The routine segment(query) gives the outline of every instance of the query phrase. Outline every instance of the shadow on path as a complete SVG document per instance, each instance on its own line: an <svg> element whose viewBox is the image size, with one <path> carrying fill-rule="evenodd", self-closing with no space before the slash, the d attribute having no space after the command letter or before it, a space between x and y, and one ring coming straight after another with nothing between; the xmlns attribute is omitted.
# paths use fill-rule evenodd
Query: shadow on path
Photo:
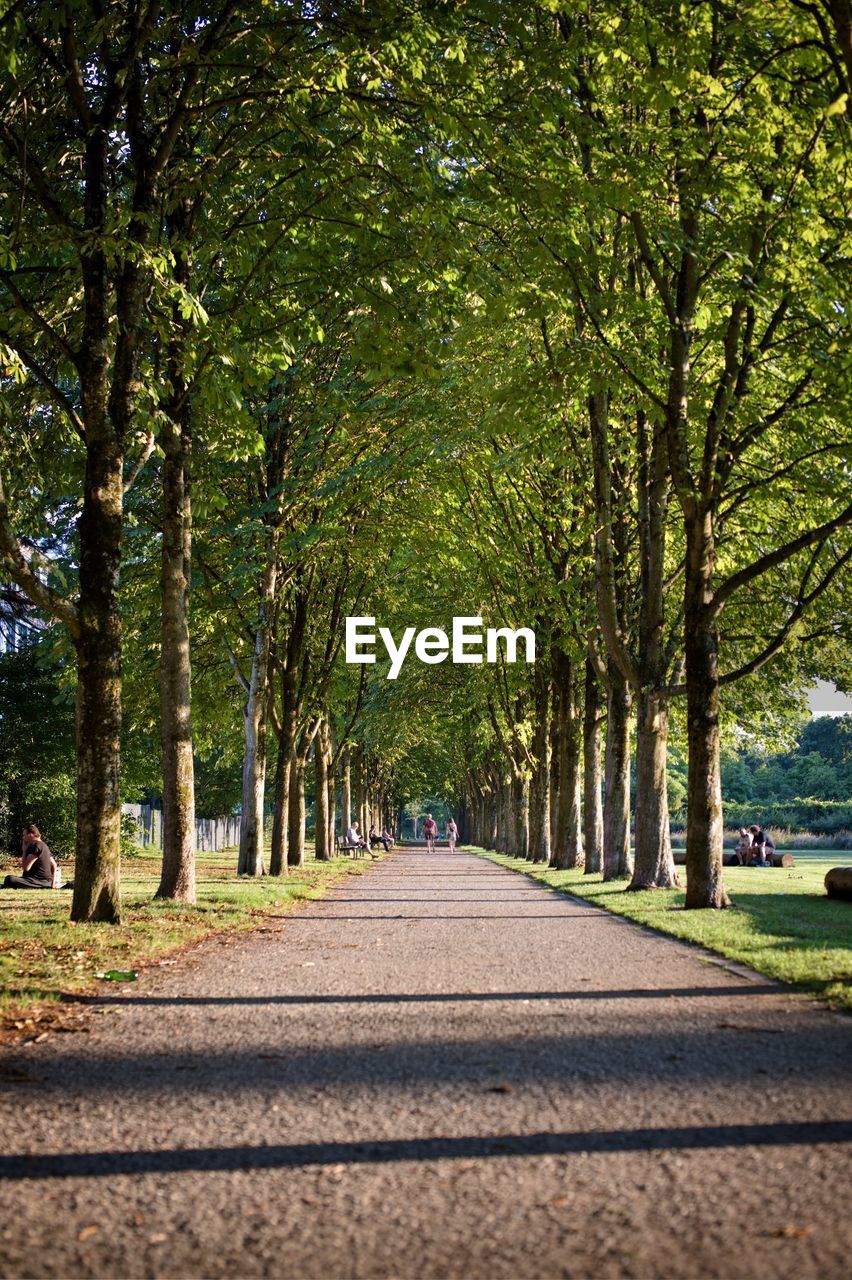
<svg viewBox="0 0 852 1280"><path fill-rule="evenodd" d="M0 1157L0 1181L77 1177L111 1177L130 1174L267 1169L336 1164L376 1164L443 1159L548 1156L621 1153L634 1151L793 1146L807 1144L843 1144L852 1142L852 1122L830 1121L763 1125L742 1125L578 1132L517 1134L384 1140L372 1142L329 1142L282 1145L131 1151L105 1151Z"/></svg>
<svg viewBox="0 0 852 1280"><path fill-rule="evenodd" d="M271 1004L292 1005L405 1004L495 1001L558 1001L621 999L647 999L689 997L726 997L746 995L777 995L784 990L780 985L744 984L707 988L703 987L557 991L408 993L333 994L233 996L201 995L197 996L115 995L69 996L68 1002L89 1005L254 1005Z"/></svg>

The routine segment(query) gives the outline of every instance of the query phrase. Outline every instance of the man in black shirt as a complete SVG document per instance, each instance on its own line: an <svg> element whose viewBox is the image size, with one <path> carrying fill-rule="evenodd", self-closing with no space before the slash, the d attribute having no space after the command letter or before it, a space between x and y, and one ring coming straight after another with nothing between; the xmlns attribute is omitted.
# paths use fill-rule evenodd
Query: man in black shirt
<svg viewBox="0 0 852 1280"><path fill-rule="evenodd" d="M51 889L53 886L56 863L47 845L42 841L39 829L34 824L30 824L24 829L22 842L23 854L22 862L23 876L6 876L2 888L22 889Z"/></svg>

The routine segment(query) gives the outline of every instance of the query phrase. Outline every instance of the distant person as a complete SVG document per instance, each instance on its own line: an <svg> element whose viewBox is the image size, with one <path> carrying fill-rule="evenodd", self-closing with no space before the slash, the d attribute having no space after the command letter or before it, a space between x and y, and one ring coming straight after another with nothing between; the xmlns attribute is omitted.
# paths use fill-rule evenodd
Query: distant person
<svg viewBox="0 0 852 1280"><path fill-rule="evenodd" d="M387 827L383 827L382 832L382 839L387 842L386 844L386 848L392 848L395 844L395 838L393 834L388 831Z"/></svg>
<svg viewBox="0 0 852 1280"><path fill-rule="evenodd" d="M369 836L369 842L371 850L379 844L384 845L385 851L389 851L390 845L388 838L383 834L379 834L374 825L370 827Z"/></svg>
<svg viewBox="0 0 852 1280"><path fill-rule="evenodd" d="M459 836L459 831L456 822L451 816L446 823L445 834L449 844L449 849L452 854L455 850L456 844Z"/></svg>
<svg viewBox="0 0 852 1280"><path fill-rule="evenodd" d="M753 838L753 850L749 865L758 866L772 866L772 856L775 852L774 842L769 834L757 824L753 824L749 829Z"/></svg>
<svg viewBox="0 0 852 1280"><path fill-rule="evenodd" d="M28 824L22 831L22 876L6 875L2 888L13 889L53 889L59 869L48 847L41 838L41 834L36 824Z"/></svg>
<svg viewBox="0 0 852 1280"><path fill-rule="evenodd" d="M424 836L426 841L427 851L431 853L434 852L434 842L437 832L437 825L432 815L428 813L424 825Z"/></svg>

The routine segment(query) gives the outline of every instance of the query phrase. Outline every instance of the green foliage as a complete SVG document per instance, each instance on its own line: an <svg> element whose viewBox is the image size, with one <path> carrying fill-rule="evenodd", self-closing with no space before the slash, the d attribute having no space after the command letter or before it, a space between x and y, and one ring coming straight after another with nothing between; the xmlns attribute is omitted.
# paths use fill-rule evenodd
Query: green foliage
<svg viewBox="0 0 852 1280"><path fill-rule="evenodd" d="M73 854L75 825L74 708L65 661L55 659L48 639L0 656L0 820L2 827L0 842L3 849L19 856L22 825L35 821L52 851L60 858Z"/></svg>
<svg viewBox="0 0 852 1280"><path fill-rule="evenodd" d="M852 830L852 801L836 802L811 798L798 798L787 801L777 801L742 803L726 803L724 809L726 826L737 827L751 824L757 821L763 826L800 831L829 834L842 831Z"/></svg>

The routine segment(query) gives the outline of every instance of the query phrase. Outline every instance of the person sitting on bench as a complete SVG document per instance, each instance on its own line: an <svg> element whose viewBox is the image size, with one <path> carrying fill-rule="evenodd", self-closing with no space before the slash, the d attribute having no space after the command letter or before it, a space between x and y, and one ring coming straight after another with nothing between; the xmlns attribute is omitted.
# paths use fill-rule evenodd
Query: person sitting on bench
<svg viewBox="0 0 852 1280"><path fill-rule="evenodd" d="M395 839L392 833L388 831L387 827L383 827L381 835L381 839L386 842L386 849L395 845Z"/></svg>
<svg viewBox="0 0 852 1280"><path fill-rule="evenodd" d="M371 826L369 833L369 843L371 849L380 844L384 845L385 851L389 851L390 847L390 842L384 833L380 835L374 826Z"/></svg>
<svg viewBox="0 0 852 1280"><path fill-rule="evenodd" d="M352 846L362 848L366 848L366 842L361 835L359 829L359 824L355 820L346 832L345 843Z"/></svg>
<svg viewBox="0 0 852 1280"><path fill-rule="evenodd" d="M40 832L36 824L29 824L22 832L22 847L23 851L22 864L23 875L19 876L6 875L2 888L13 889L53 889L57 865L47 845L42 841Z"/></svg>

